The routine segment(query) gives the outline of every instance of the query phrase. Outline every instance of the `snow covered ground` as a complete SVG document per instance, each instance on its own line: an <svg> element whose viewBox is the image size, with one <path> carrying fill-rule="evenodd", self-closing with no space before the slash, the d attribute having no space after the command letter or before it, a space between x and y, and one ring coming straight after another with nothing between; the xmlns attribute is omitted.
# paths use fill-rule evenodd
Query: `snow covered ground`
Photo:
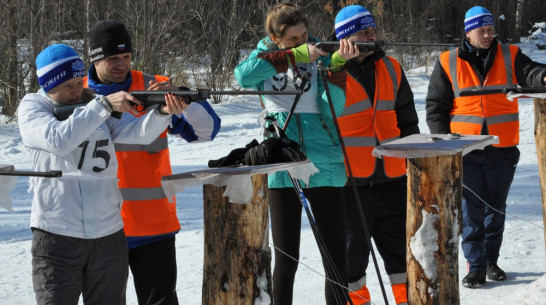
<svg viewBox="0 0 546 305"><path fill-rule="evenodd" d="M489 282L481 289L468 289L460 286L460 304L501 304L546 304L546 258L539 177L533 129L534 125L533 100L520 98L521 144L520 142L521 157L508 200L506 227L499 265L507 271L507 280L503 282ZM29 224L32 194L27 193L28 178L19 177L15 188L9 195L13 203L13 212L0 208L0 304L35 304L31 276L31 235ZM169 139L174 174L204 168L209 160L224 156L233 149L243 146L255 138L260 140L260 127L256 119L261 110L257 97L235 97L222 104L213 106L222 119L222 129L213 143L188 144L176 139ZM178 284L177 288L180 304L201 304L201 286L203 266L203 222L202 191L199 186L177 194L178 214L183 229L177 236ZM303 221L300 265L296 278L294 298L294 305L324 304L323 291L323 271L320 256L309 224L304 214ZM30 156L23 146L16 124L0 125L0 164L13 164L17 170L31 170ZM429 133L425 118L425 99L431 66L405 71L415 95L416 106L419 115L421 132ZM374 268L370 267L368 271L368 286L371 292L373 304L384 304ZM546 63L546 51L539 51L530 44L522 44L523 51L536 61ZM129 279L127 305L137 304L131 278ZM459 267L459 277L466 275L465 262L460 250ZM394 304L388 283L385 282L390 304ZM377 254L381 270L383 262ZM387 275L382 271L381 277L387 280Z"/></svg>

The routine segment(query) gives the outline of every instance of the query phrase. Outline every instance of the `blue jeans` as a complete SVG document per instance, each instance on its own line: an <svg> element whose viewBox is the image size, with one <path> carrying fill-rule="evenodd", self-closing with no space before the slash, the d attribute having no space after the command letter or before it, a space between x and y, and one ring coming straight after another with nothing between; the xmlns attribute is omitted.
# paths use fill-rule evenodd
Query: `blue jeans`
<svg viewBox="0 0 546 305"><path fill-rule="evenodd" d="M520 153L518 147L498 148L489 146L482 150L472 151L463 157L463 180L464 184L462 210L463 214L462 247L465 257L469 264L469 271L480 271L485 272L487 266L497 264L503 236L505 218L506 202L510 187L513 180ZM477 196L483 199L487 204L480 200Z"/></svg>

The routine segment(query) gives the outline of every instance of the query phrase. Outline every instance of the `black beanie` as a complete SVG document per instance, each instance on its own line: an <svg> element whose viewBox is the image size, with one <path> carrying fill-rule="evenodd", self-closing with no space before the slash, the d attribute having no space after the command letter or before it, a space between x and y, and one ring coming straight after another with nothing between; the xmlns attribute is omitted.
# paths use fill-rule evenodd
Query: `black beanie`
<svg viewBox="0 0 546 305"><path fill-rule="evenodd" d="M131 39L128 32L123 24L114 20L102 20L95 24L89 31L87 35L89 44L89 50L90 61L93 62L100 59L114 55L124 53L132 53L132 48Z"/></svg>

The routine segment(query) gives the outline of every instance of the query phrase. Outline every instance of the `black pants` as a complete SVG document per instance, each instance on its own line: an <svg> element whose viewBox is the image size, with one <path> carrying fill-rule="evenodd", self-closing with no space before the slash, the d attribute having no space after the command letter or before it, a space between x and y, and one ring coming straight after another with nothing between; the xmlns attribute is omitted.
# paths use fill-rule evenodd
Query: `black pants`
<svg viewBox="0 0 546 305"><path fill-rule="evenodd" d="M139 305L176 305L178 302L176 291L177 269L175 247L175 236L163 240L129 250L129 265L134 279L134 283Z"/></svg>
<svg viewBox="0 0 546 305"><path fill-rule="evenodd" d="M59 305L77 305L81 294L85 305L118 305L125 304L126 283L128 274L127 261L127 242L123 230L104 237L93 239L83 239L59 235L33 228L32 253L32 279L38 305L54 304Z"/></svg>
<svg viewBox="0 0 546 305"><path fill-rule="evenodd" d="M385 269L388 275L406 274L406 225L407 177L398 180L379 184L372 187L366 186L357 186L358 191L370 236L373 240L383 260ZM357 204L355 195L352 187L346 187L347 211L347 227L348 279L349 283L357 282L365 275L369 263L370 249L367 242L361 217Z"/></svg>
<svg viewBox="0 0 546 305"><path fill-rule="evenodd" d="M273 304L282 305L292 305L294 279L298 264L299 255L302 207L293 188L282 188L280 189L269 189L268 198L270 210L272 238L275 246L275 262L273 274ZM335 279L346 288L346 218L343 188L325 187L304 189L304 193L309 201L318 229L324 241L325 246L330 255L330 262L326 261L323 256L323 265L332 264L338 269L341 278ZM346 295L347 291L337 285L332 285L329 281L325 281L326 304L330 305L339 304L347 304ZM327 276L332 279L333 275L327 272Z"/></svg>

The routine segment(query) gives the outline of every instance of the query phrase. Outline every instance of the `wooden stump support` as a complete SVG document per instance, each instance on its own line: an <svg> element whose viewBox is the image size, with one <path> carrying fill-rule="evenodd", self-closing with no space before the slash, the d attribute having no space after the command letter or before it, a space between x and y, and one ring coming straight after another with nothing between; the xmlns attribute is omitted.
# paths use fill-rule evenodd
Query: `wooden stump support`
<svg viewBox="0 0 546 305"><path fill-rule="evenodd" d="M408 197L406 230L407 240L407 249L406 253L408 284L408 297L412 305L425 304L459 304L458 277L458 236L461 230L462 170L462 154L458 152L455 156L447 155L435 157L408 159Z"/></svg>
<svg viewBox="0 0 546 305"><path fill-rule="evenodd" d="M543 224L546 229L546 99L535 98L534 101L535 125L535 129L534 129L536 149L537 155L539 172L541 188L542 202L543 214ZM546 249L546 231L544 232L545 244Z"/></svg>
<svg viewBox="0 0 546 305"><path fill-rule="evenodd" d="M257 299L267 302L271 295L271 253L268 243L268 208L266 195L267 191L267 175L263 174L252 175L253 194L249 204L231 203L228 197L223 196L226 186L216 186L209 184L203 185L204 207L204 264L203 275L202 304L211 305L222 305L226 304L239 305L253 305Z"/></svg>

